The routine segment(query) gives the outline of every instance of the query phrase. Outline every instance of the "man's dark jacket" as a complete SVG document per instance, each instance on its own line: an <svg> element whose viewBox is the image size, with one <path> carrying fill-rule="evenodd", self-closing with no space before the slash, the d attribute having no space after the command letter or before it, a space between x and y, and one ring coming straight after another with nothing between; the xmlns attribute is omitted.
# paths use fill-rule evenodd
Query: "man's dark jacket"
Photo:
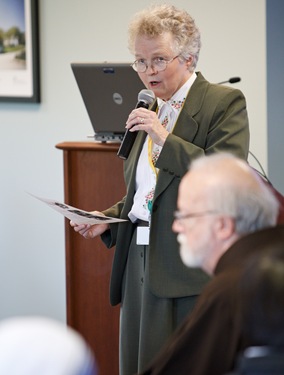
<svg viewBox="0 0 284 375"><path fill-rule="evenodd" d="M198 301L192 313L174 334L149 367L143 374L148 375L222 375L232 370L239 352L245 348L241 333L241 319L239 310L240 302L238 283L241 271L248 258L256 253L269 252L272 247L284 243L284 224L279 226L262 230L246 236L237 241L220 259L215 270L215 275L205 288Z"/></svg>

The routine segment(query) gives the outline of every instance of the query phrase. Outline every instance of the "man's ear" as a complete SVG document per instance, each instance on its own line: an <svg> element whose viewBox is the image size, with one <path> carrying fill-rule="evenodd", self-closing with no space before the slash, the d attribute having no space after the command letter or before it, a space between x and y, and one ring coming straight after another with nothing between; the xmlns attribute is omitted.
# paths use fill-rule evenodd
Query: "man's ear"
<svg viewBox="0 0 284 375"><path fill-rule="evenodd" d="M225 241L231 238L235 233L235 222L233 218L228 216L224 216L226 215L218 217L216 224L217 226L217 230L218 236L220 240Z"/></svg>

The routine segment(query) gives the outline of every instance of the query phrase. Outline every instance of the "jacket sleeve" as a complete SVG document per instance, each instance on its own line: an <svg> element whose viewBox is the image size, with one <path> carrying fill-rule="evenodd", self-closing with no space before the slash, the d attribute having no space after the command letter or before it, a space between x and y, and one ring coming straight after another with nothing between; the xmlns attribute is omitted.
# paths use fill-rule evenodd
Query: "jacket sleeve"
<svg viewBox="0 0 284 375"><path fill-rule="evenodd" d="M112 223L114 224L110 224L110 229L105 232L101 235L101 238L105 245L109 248L113 247L116 243L117 234L118 228L118 223ZM117 218L121 218L121 213L125 203L126 195L123 199L111 207L101 212L107 216Z"/></svg>

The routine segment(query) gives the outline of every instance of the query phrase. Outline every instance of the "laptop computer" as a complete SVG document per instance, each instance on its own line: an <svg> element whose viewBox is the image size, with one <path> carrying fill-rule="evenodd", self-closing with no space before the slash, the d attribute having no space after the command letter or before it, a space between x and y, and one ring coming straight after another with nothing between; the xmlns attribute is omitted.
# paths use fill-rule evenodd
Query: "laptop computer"
<svg viewBox="0 0 284 375"><path fill-rule="evenodd" d="M71 67L92 125L94 133L94 138L96 141L107 142L107 141L120 142L124 136L126 121L131 110L135 108L138 100L138 95L141 90L145 88L138 75L132 68L129 63L71 63Z"/></svg>

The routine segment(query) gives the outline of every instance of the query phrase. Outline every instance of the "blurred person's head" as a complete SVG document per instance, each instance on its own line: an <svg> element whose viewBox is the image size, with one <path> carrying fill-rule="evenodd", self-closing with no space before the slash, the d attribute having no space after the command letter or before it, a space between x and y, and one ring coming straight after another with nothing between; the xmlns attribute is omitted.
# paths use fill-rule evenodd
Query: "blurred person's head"
<svg viewBox="0 0 284 375"><path fill-rule="evenodd" d="M62 323L47 318L39 317L16 317L3 320L0 323L0 374L11 375L93 375L97 374L95 359L90 349L82 337L75 331Z"/></svg>
<svg viewBox="0 0 284 375"><path fill-rule="evenodd" d="M238 239L244 235L276 224L279 204L271 190L262 182L260 177L251 169L247 163L228 153L220 153L195 159L191 164L189 170L180 183L177 205L178 209L173 225L173 229L178 235L178 240L180 244L180 254L184 264L190 267L199 267L209 274L213 274L216 264L225 251Z"/></svg>

